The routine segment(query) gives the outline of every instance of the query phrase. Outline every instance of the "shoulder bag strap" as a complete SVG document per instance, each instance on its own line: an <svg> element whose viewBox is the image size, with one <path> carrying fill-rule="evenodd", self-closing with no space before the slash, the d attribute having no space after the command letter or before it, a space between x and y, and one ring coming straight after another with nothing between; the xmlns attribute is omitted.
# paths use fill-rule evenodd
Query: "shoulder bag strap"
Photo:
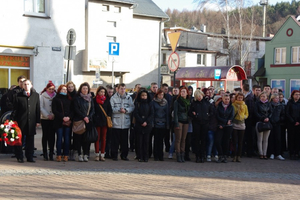
<svg viewBox="0 0 300 200"><path fill-rule="evenodd" d="M88 116L90 112L91 102L89 102L89 105L87 115Z"/></svg>
<svg viewBox="0 0 300 200"><path fill-rule="evenodd" d="M100 104L98 104L102 110L105 116L106 118L107 116L107 115L103 108Z"/></svg>
<svg viewBox="0 0 300 200"><path fill-rule="evenodd" d="M63 115L65 118L64 113L64 109L62 101L60 100L61 105L63 114Z"/></svg>

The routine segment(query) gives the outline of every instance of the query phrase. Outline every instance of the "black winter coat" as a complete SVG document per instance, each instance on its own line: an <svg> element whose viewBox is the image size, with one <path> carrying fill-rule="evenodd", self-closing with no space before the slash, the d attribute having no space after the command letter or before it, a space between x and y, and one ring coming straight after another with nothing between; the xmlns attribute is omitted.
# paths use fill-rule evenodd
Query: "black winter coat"
<svg viewBox="0 0 300 200"><path fill-rule="evenodd" d="M250 124L251 123L254 121L255 121L254 110L255 103L254 98L254 94L253 96L252 92L248 94L244 101L245 101L246 106L247 104L248 112L248 117L245 121Z"/></svg>
<svg viewBox="0 0 300 200"><path fill-rule="evenodd" d="M143 133L146 131L150 132L152 128L152 124L154 115L154 110L152 104L153 103L141 102L135 102L135 109L133 114L135 118L135 127L137 132L139 133ZM145 127L141 126L145 121L148 124Z"/></svg>
<svg viewBox="0 0 300 200"><path fill-rule="evenodd" d="M69 98L65 95L58 94L53 98L52 105L52 111L55 117L54 120L54 128L57 129L62 127L63 119L65 117L69 117L71 121L72 120L74 116L74 111L71 106L72 105L72 101L68 99Z"/></svg>
<svg viewBox="0 0 300 200"><path fill-rule="evenodd" d="M208 101L203 98L201 101L192 101L189 111L189 115L192 119L192 120L197 122L201 124L205 124L209 122L209 117L212 113L212 106ZM196 114L195 116L193 113L194 111Z"/></svg>
<svg viewBox="0 0 300 200"><path fill-rule="evenodd" d="M14 98L14 102L13 111L11 116L12 120L17 121L18 125L22 131L22 135L35 135L36 133L36 124L41 122L40 121L40 105L39 94L37 93L32 89L31 88L31 92L29 98L23 90L15 95Z"/></svg>
<svg viewBox="0 0 300 200"><path fill-rule="evenodd" d="M270 119L272 115L272 108L270 103L269 102L263 103L259 100L255 103L254 112L256 117L258 121L263 122L264 122L265 119L268 118Z"/></svg>
<svg viewBox="0 0 300 200"><path fill-rule="evenodd" d="M211 110L209 118L209 130L211 131L215 131L213 132L217 131L218 125L217 113L217 109L214 103L212 103L211 106Z"/></svg>
<svg viewBox="0 0 300 200"><path fill-rule="evenodd" d="M107 120L101 108L100 109L100 105L96 102L96 98L94 98L93 100L95 111L95 115L94 113L93 120L94 124L96 127L100 127L107 126ZM112 108L110 103L110 99L108 97L104 102L102 106L107 115L111 117L112 115Z"/></svg>
<svg viewBox="0 0 300 200"><path fill-rule="evenodd" d="M74 100L74 109L75 111L74 116L74 120L72 121L78 121L82 120L86 117L88 117L90 122L92 122L93 116L95 112L94 109L94 104L92 98L91 96L91 98L89 115L87 115L88 112L89 102L85 100L80 96L77 96Z"/></svg>
<svg viewBox="0 0 300 200"><path fill-rule="evenodd" d="M273 124L279 124L279 123L284 121L285 117L284 109L283 105L279 103L277 104L270 103L272 108L272 115L270 119L270 122Z"/></svg>
<svg viewBox="0 0 300 200"><path fill-rule="evenodd" d="M295 124L296 122L300 122L300 101L299 99L296 103L292 98L291 100L289 100L286 106L286 117L288 122L292 124Z"/></svg>
<svg viewBox="0 0 300 200"><path fill-rule="evenodd" d="M222 104L222 103L221 101L218 105L217 110L217 115L218 125L221 125L222 127L227 126L229 120L231 120L232 121L234 117L234 106L233 108L232 104L229 104L226 110L224 108Z"/></svg>

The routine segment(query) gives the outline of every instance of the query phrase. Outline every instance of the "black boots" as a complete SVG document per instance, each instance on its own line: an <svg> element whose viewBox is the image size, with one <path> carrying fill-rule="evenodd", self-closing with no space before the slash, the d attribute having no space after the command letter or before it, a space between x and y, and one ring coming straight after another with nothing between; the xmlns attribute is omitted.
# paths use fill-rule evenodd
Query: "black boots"
<svg viewBox="0 0 300 200"><path fill-rule="evenodd" d="M181 154L180 153L176 153L177 162L182 162L181 158Z"/></svg>
<svg viewBox="0 0 300 200"><path fill-rule="evenodd" d="M50 152L49 155L49 159L50 161L54 161L53 157L54 153L52 152Z"/></svg>
<svg viewBox="0 0 300 200"><path fill-rule="evenodd" d="M48 161L48 157L47 152L43 152L43 155L44 161Z"/></svg>
<svg viewBox="0 0 300 200"><path fill-rule="evenodd" d="M181 157L181 162L185 162L184 156L185 158L185 153L183 152L180 153Z"/></svg>

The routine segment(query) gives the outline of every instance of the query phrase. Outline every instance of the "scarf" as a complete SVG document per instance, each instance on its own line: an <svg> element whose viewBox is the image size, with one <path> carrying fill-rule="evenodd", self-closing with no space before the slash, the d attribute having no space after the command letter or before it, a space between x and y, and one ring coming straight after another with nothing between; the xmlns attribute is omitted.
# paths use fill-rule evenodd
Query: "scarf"
<svg viewBox="0 0 300 200"><path fill-rule="evenodd" d="M80 92L80 96L85 100L89 102L91 101L91 94L89 93L86 95L85 95L81 93Z"/></svg>
<svg viewBox="0 0 300 200"><path fill-rule="evenodd" d="M237 101L237 100L233 103L234 105L237 109L237 114L238 114L240 119L244 119L245 117L245 102L243 101Z"/></svg>
<svg viewBox="0 0 300 200"><path fill-rule="evenodd" d="M156 98L152 99L159 104L161 106L165 106L167 104L167 100L164 98L160 99Z"/></svg>
<svg viewBox="0 0 300 200"><path fill-rule="evenodd" d="M104 95L101 96L97 94L96 97L96 102L99 104L103 105L106 99L106 96Z"/></svg>
<svg viewBox="0 0 300 200"><path fill-rule="evenodd" d="M268 99L266 99L265 101L259 100L263 103L267 103L268 101Z"/></svg>
<svg viewBox="0 0 300 200"><path fill-rule="evenodd" d="M46 92L52 99L55 94L55 92L49 93L47 90Z"/></svg>
<svg viewBox="0 0 300 200"><path fill-rule="evenodd" d="M180 100L183 102L187 112L189 109L190 104L190 100L188 99L182 98L184 97L180 97Z"/></svg>
<svg viewBox="0 0 300 200"><path fill-rule="evenodd" d="M281 103L276 103L272 101L271 100L271 104L274 106L277 106Z"/></svg>
<svg viewBox="0 0 300 200"><path fill-rule="evenodd" d="M229 105L228 103L227 105L222 102L222 106L224 107L225 111Z"/></svg>

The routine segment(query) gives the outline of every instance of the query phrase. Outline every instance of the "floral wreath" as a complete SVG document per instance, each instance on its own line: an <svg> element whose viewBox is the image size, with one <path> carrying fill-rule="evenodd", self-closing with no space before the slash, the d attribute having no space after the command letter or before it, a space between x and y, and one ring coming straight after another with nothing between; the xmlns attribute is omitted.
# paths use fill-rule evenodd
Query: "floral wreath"
<svg viewBox="0 0 300 200"><path fill-rule="evenodd" d="M6 120L5 123L0 125L0 134L1 136L0 141L4 141L5 146L9 145L12 146L21 146L22 144L22 134L20 129L18 126L17 122L10 120Z"/></svg>

